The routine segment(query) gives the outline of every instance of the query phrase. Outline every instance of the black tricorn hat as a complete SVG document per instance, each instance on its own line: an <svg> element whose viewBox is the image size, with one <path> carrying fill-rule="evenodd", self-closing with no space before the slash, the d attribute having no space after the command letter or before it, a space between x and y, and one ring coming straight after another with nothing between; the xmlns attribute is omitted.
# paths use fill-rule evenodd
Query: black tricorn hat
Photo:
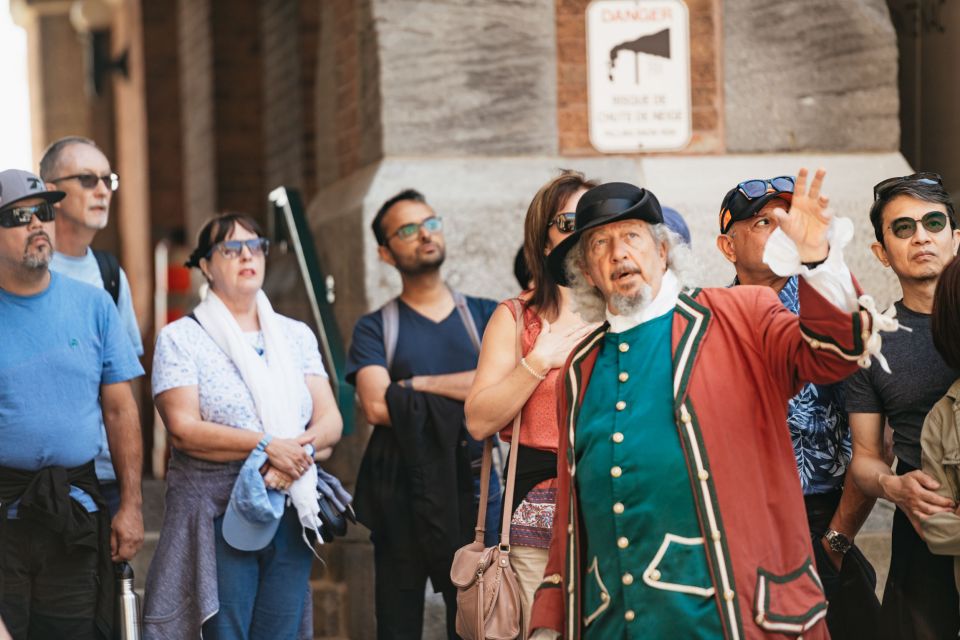
<svg viewBox="0 0 960 640"><path fill-rule="evenodd" d="M580 199L576 208L575 231L554 248L547 258L547 267L550 274L559 285L568 285L565 269L565 262L568 252L575 246L583 232L603 225L628 219L638 219L654 224L663 223L663 217L660 203L652 192L628 183L612 182L600 185L585 192Z"/></svg>

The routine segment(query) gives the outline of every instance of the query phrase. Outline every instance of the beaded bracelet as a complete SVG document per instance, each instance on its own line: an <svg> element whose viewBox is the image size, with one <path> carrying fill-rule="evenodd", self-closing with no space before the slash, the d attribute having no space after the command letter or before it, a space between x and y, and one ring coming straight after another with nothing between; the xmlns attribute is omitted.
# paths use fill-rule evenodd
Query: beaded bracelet
<svg viewBox="0 0 960 640"><path fill-rule="evenodd" d="M539 380L542 381L546 379L546 374L541 374L535 371L529 364L523 356L520 360L520 365L533 376Z"/></svg>
<svg viewBox="0 0 960 640"><path fill-rule="evenodd" d="M255 450L264 451L269 444L273 438L273 436L267 433L258 443Z"/></svg>

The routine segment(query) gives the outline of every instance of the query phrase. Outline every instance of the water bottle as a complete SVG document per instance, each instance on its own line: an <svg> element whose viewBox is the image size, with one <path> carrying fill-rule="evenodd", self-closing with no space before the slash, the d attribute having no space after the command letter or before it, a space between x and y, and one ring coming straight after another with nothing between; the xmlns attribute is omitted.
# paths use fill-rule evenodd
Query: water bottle
<svg viewBox="0 0 960 640"><path fill-rule="evenodd" d="M116 581L116 591L117 601L115 614L116 620L115 633L118 640L141 640L140 604L139 596L134 589L134 573L132 568L126 561L114 565Z"/></svg>

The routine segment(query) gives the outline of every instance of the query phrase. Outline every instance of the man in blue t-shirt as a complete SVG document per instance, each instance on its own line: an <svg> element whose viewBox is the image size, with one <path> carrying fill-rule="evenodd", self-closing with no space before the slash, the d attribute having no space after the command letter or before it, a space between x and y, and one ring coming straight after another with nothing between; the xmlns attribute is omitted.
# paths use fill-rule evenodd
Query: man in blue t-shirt
<svg viewBox="0 0 960 640"><path fill-rule="evenodd" d="M129 380L143 373L108 293L49 271L54 235L54 203L64 198L62 192L46 190L41 179L23 170L0 171L0 318L5 346L0 353L0 493L0 615L13 637L90 638L111 636L113 599L111 563L131 559L143 543L140 484L142 449L138 415ZM98 489L93 460L98 452L101 418L107 430L120 487L120 507L111 522Z"/></svg>
<svg viewBox="0 0 960 640"><path fill-rule="evenodd" d="M67 196L55 205L56 248L50 266L51 270L111 292L114 297L122 325L137 355L143 356L143 345L133 306L129 283L123 270L112 256L116 272L112 274L116 281L105 283L98 260L90 246L98 232L107 226L112 195L119 185L119 179L112 171L109 161L92 140L77 136L69 136L56 141L47 148L40 161L40 176L50 188L63 191ZM100 449L95 460L95 468L101 491L112 516L119 509L119 489L110 454L105 429L101 423Z"/></svg>
<svg viewBox="0 0 960 640"><path fill-rule="evenodd" d="M403 287L391 310L377 310L362 317L355 326L347 364L347 380L355 385L363 413L375 430L365 455L357 488L357 513L380 513L382 517L364 519L372 531L375 563L377 638L420 638L422 631L424 590L428 573L427 563L418 545L411 514L409 481L398 469L402 464L394 421L388 405L388 390L393 384L463 403L472 383L478 358L479 339L496 304L493 300L464 297L464 308L457 309L457 295L446 286L439 271L446 255L441 221L418 191L405 190L384 203L371 224L381 260L399 271ZM457 638L454 626L456 609L455 589L448 584L440 588L446 603L448 637ZM456 438L477 457L479 450L463 429ZM487 519L495 533L499 507L487 509ZM499 506L495 476L492 483L494 504ZM394 329L385 332L385 316ZM449 425L450 429L462 429L460 423Z"/></svg>

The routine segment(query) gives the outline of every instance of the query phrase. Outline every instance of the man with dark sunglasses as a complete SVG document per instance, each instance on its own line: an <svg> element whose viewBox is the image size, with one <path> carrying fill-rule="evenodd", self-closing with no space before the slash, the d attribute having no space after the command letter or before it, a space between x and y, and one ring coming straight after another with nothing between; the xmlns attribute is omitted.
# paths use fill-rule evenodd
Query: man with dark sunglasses
<svg viewBox="0 0 960 640"><path fill-rule="evenodd" d="M142 450L138 413L129 382L144 373L105 291L49 271L55 236L53 206L64 198L64 192L47 190L40 178L23 170L0 171L0 316L4 348L0 349L0 516L0 615L13 637L92 639L111 636L114 580L111 561L131 560L143 543L140 481ZM100 426L105 423L119 478L121 505L112 521L108 513L94 472L94 459L100 448Z"/></svg>
<svg viewBox="0 0 960 640"><path fill-rule="evenodd" d="M97 233L108 225L110 205L113 193L119 187L119 179L111 170L110 162L91 139L75 136L58 139L48 147L40 160L40 174L49 189L56 189L66 194L63 200L53 205L56 210L56 248L50 267L54 271L108 291L116 304L122 325L137 355L143 356L142 340L134 309L128 280L116 257L109 252L91 249L91 245ZM101 490L111 514L116 514L119 507L119 488L111 459L105 431L101 426L101 449L96 460L96 472L101 484Z"/></svg>
<svg viewBox="0 0 960 640"><path fill-rule="evenodd" d="M891 561L882 604L882 626L891 638L955 638L960 630L960 618L951 557L932 555L919 534L920 522L935 513L956 509L956 503L935 493L939 483L921 471L921 429L924 418L960 374L946 364L933 345L930 322L935 286L942 270L955 257L960 241L953 204L936 173L920 173L881 181L874 189L875 201L869 213L876 239L871 248L877 259L897 275L904 297L894 305L900 324L912 330L885 335L883 347L892 375L874 363L869 369L862 369L845 382L846 404L854 441L854 457L849 471L866 495L885 498L897 505L893 523ZM893 451L897 459L896 474L884 459L883 433L885 422L893 429Z"/></svg>
<svg viewBox="0 0 960 640"><path fill-rule="evenodd" d="M843 384L807 384L789 401L787 419L803 493L806 512L817 567L828 602L827 624L833 639L876 637L879 603L874 595L875 574L867 559L852 541L870 513L876 500L864 496L854 482L844 482L852 454L851 436L843 400ZM778 225L776 209L788 210L793 197L794 179L788 175L767 180L757 179L741 182L727 193L721 206L717 247L737 271L733 285L756 285L769 287L775 291L784 307L796 315L800 312L798 276L779 276L762 260L767 241ZM854 581L842 577L856 575L855 568L863 568L867 579Z"/></svg>

